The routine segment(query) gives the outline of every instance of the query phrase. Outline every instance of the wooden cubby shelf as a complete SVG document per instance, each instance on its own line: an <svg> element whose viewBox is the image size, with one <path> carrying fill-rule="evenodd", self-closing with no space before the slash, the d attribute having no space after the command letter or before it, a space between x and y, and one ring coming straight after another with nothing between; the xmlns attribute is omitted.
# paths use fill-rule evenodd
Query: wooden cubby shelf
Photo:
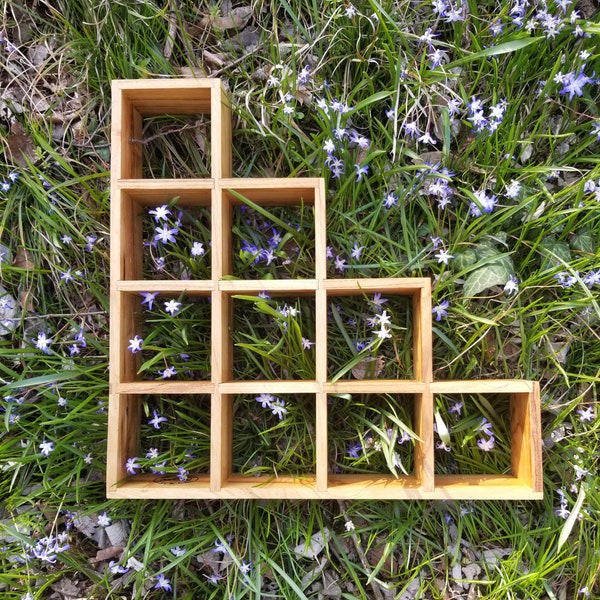
<svg viewBox="0 0 600 600"><path fill-rule="evenodd" d="M542 478L539 383L521 380L433 381L431 283L429 278L370 279L335 279L327 278L325 181L315 178L233 178L231 170L231 116L227 97L219 80L213 79L125 80L113 82L111 201L111 297L110 370L107 475L108 498L171 499L217 498L314 499L542 499ZM266 292L273 298L294 299L311 313L314 365L299 374L273 372L273 380L258 379L236 369L236 327L243 327L244 300ZM328 337L332 332L331 305L340 302L359 302L379 292L394 299L405 317L405 371L350 379L349 370L339 372L328 354ZM463 474L446 468L436 445L436 405L445 398L477 399L478 407L505 414L505 439L511 460L500 473ZM302 408L305 420L294 425L306 428L311 443L300 449L303 466L291 465L288 472L249 471L241 467L245 441L239 437L235 415L249 396L271 394L294 399ZM359 398L361 406L376 406L384 400L410 417L413 438L401 471L352 472L334 465L344 441L338 429L338 410L351 410ZM185 380L158 379L141 368L153 358L127 349L131 339L145 330L147 317L140 298L150 293L158 307L171 300L188 302L187 326L193 329L194 343L189 346L210 368L188 372ZM288 233L302 257L302 272L277 271L274 279L257 279L239 262L240 250L235 228L242 212L264 208L288 211L306 230ZM185 482L170 473L127 474L126 462L142 453L141 438L147 422L147 402L153 398L176 406L185 426L194 430L194 464L198 466ZM171 118L199 118L210 142L201 171L188 178L159 177L148 166L145 157L153 138L142 140L148 121ZM162 261L154 246L148 212L164 205L182 212L183 223L193 222L205 258L202 270L179 265L158 279L148 261Z"/></svg>

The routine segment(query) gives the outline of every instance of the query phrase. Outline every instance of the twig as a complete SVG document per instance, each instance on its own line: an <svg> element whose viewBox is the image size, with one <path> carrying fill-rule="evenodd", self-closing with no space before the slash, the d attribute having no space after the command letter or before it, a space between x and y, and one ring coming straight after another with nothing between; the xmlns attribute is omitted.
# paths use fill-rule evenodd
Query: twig
<svg viewBox="0 0 600 600"><path fill-rule="evenodd" d="M178 133L188 129L197 128L202 128L205 124L203 121L202 123L190 124L189 123L182 126L161 131L149 137L142 139L131 138L128 140L132 143L136 143L145 144L172 133Z"/></svg>

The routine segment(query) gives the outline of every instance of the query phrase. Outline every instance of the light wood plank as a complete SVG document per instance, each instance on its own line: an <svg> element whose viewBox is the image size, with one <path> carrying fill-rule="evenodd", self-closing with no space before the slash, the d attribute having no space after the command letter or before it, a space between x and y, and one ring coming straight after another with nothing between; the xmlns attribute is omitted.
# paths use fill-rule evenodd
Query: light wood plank
<svg viewBox="0 0 600 600"><path fill-rule="evenodd" d="M222 180L217 183L222 188L224 199L232 206L242 206L245 199L261 206L309 206L314 205L317 186L306 184L304 179L291 179L275 180L267 178L263 179L242 179ZM281 185L274 184L274 182L287 182ZM226 182L230 182L232 186L226 186Z"/></svg>
<svg viewBox="0 0 600 600"><path fill-rule="evenodd" d="M415 442L415 467L414 471L425 492L432 492L435 486L434 475L434 467L435 457L433 424L434 420L433 401L433 396L427 384L427 390L423 393L416 393L414 410L415 420L414 426L416 435L423 441L419 442Z"/></svg>
<svg viewBox="0 0 600 600"><path fill-rule="evenodd" d="M127 476L125 467L127 459L138 456L139 448L141 410L139 397L135 395L125 395L112 393L109 398L109 406L107 440L107 471L106 480L107 492L115 492L119 487L119 482Z"/></svg>
<svg viewBox="0 0 600 600"><path fill-rule="evenodd" d="M380 292L392 293L409 296L419 294L421 290L431 285L429 278L398 278L376 279L372 278L356 279L347 278L349 279L336 279L326 280L322 282L322 287L327 290L330 295L361 295L365 293Z"/></svg>
<svg viewBox="0 0 600 600"><path fill-rule="evenodd" d="M456 500L467 499L490 500L537 500L542 499L543 495L541 491L535 490L515 477L508 475L435 475L436 486L433 494L435 498Z"/></svg>
<svg viewBox="0 0 600 600"><path fill-rule="evenodd" d="M345 393L358 394L371 393L375 394L388 393L405 394L424 393L427 388L424 382L413 380L378 379L376 380L339 380L334 383L328 382L324 385L324 390L328 393Z"/></svg>
<svg viewBox="0 0 600 600"><path fill-rule="evenodd" d="M209 395L215 391L215 386L212 382L200 380L194 381L179 381L158 380L154 381L139 381L126 383L124 382L117 383L114 387L115 393L128 394L150 394L173 395L204 394Z"/></svg>
<svg viewBox="0 0 600 600"><path fill-rule="evenodd" d="M532 393L519 392L511 395L510 416L512 452L512 471L517 478L536 492L542 492L543 488L542 457L542 447L540 413L539 384L534 382Z"/></svg>
<svg viewBox="0 0 600 600"><path fill-rule="evenodd" d="M232 142L231 119L230 104L226 93L221 85L218 90L214 90L212 97L211 112L211 149L212 165L211 169L212 175L215 179L219 179L232 176Z"/></svg>
<svg viewBox="0 0 600 600"><path fill-rule="evenodd" d="M318 280L307 279L273 280L275 279L255 280L222 280L218 282L219 289L230 293L257 294L261 292L267 292L272 295L277 296L306 296L313 295L318 288L319 284Z"/></svg>
<svg viewBox="0 0 600 600"><path fill-rule="evenodd" d="M219 392L225 394L258 394L262 393L281 394L290 394L317 393L321 391L321 387L317 381L293 381L271 380L235 381L230 381L219 382L218 387Z"/></svg>
<svg viewBox="0 0 600 600"><path fill-rule="evenodd" d="M116 289L121 292L127 292L132 294L146 292L159 292L159 294L167 294L171 296L175 294L184 294L195 297L210 296L211 292L215 290L216 283L212 280L138 280L116 281Z"/></svg>
<svg viewBox="0 0 600 600"><path fill-rule="evenodd" d="M433 345L432 332L432 314L431 285L429 280L425 280L424 284L419 293L413 296L413 376L417 379L428 382L431 382L433 378L433 368L432 349Z"/></svg>
<svg viewBox="0 0 600 600"><path fill-rule="evenodd" d="M466 394L471 393L480 394L503 393L532 393L534 388L534 382L526 380L518 380L502 379L494 380L490 379L488 380L475 380L469 381L453 380L439 381L431 383L431 391L435 394Z"/></svg>
<svg viewBox="0 0 600 600"><path fill-rule="evenodd" d="M179 79L175 80L165 79L139 79L135 80L122 80L113 82L113 95L116 89L121 92L123 98L136 107L143 116L158 116L166 114L210 114L212 109L211 98L216 94L220 95L221 85L220 81L216 79Z"/></svg>
<svg viewBox="0 0 600 600"><path fill-rule="evenodd" d="M141 207L152 207L168 203L176 197L178 206L196 206L209 207L211 203L211 191L215 189L214 179L196 179L192 180L176 179L156 179L150 180L138 179L117 180L116 189Z"/></svg>
<svg viewBox="0 0 600 600"><path fill-rule="evenodd" d="M320 392L316 396L315 426L316 430L315 452L316 454L316 480L315 485L318 492L325 492L328 488L328 411L327 394Z"/></svg>

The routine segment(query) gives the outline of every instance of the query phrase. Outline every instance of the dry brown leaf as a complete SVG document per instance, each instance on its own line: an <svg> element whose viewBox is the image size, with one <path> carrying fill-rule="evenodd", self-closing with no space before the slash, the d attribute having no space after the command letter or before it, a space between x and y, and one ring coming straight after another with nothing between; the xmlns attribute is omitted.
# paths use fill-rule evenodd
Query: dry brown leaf
<svg viewBox="0 0 600 600"><path fill-rule="evenodd" d="M182 77L187 78L202 78L207 77L207 73L204 69L200 68L193 67L180 67L179 71Z"/></svg>
<svg viewBox="0 0 600 600"><path fill-rule="evenodd" d="M20 306L23 311L33 312L34 310L33 298L30 291L21 291L19 298L19 302Z"/></svg>
<svg viewBox="0 0 600 600"><path fill-rule="evenodd" d="M110 561L123 553L124 548L120 546L112 546L105 549L98 551L95 557L90 558L89 561L92 565L100 562Z"/></svg>
<svg viewBox="0 0 600 600"><path fill-rule="evenodd" d="M19 248L16 253L13 263L13 267L20 268L28 270L32 270L35 266L31 258L31 256L28 250L24 248Z"/></svg>
<svg viewBox="0 0 600 600"><path fill-rule="evenodd" d="M368 378L379 377L385 366L385 362L382 356L375 357L377 358L368 357L360 361L352 370L352 375L357 379L365 379L368 375Z"/></svg>
<svg viewBox="0 0 600 600"><path fill-rule="evenodd" d="M303 86L300 86L296 88L295 96L298 102L302 105L309 105L311 100L312 96L311 92Z"/></svg>
<svg viewBox="0 0 600 600"><path fill-rule="evenodd" d="M240 30L244 28L252 16L252 7L239 7L232 10L230 14L226 16L204 16L200 22L200 26L204 28L211 28L221 30Z"/></svg>
<svg viewBox="0 0 600 600"><path fill-rule="evenodd" d="M205 62L216 67L220 68L225 65L225 60L224 56L220 53L214 53L209 51L205 49L203 52L203 58Z"/></svg>
<svg viewBox="0 0 600 600"><path fill-rule="evenodd" d="M8 149L12 162L22 167L26 167L29 162L35 162L35 147L28 133L20 122L16 121L12 125L7 140Z"/></svg>

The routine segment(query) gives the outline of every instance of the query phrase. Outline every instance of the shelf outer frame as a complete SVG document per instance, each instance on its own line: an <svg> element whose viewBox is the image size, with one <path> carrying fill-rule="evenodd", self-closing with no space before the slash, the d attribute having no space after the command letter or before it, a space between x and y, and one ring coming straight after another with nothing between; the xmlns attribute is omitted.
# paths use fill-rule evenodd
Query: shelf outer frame
<svg viewBox="0 0 600 600"><path fill-rule="evenodd" d="M427 278L385 279L327 279L325 187L323 178L290 178L232 179L231 124L230 106L220 80L211 79L114 80L111 144L111 304L108 438L106 488L108 498L139 499L221 499L246 498L277 499L541 499L542 479L539 383L521 380L433 382L432 366L431 281ZM314 296L316 309L316 376L314 381L232 381L229 336L232 294L258 292L265 288L281 294ZM411 295L413 315L413 380L327 380L327 297L377 292ZM328 393L412 394L415 398L415 432L423 441L415 446L415 468L411 476L397 480L391 475L336 475L328 472ZM315 472L305 476L253 478L232 473L231 394L268 392L277 393L308 393L315 394ZM137 381L134 364L125 347L136 330L134 315L133 298L141 291L210 295L212 301L211 381ZM299 190L311 189L315 218L315 279L252 281L231 279L232 246L231 223L232 189L259 200L266 206L296 204ZM511 396L512 475L469 475L446 476L434 475L433 398L436 393L507 393ZM127 476L124 461L137 454L140 442L141 394L169 394L206 394L211 396L211 430L210 473L185 482L152 475ZM130 203L157 205L178 194L184 202L197 203L198 191L211 211L211 281L163 281L138 279L141 275L141 223ZM211 127L210 178L188 179L142 179L142 134L143 118L167 114L181 115L210 114Z"/></svg>

